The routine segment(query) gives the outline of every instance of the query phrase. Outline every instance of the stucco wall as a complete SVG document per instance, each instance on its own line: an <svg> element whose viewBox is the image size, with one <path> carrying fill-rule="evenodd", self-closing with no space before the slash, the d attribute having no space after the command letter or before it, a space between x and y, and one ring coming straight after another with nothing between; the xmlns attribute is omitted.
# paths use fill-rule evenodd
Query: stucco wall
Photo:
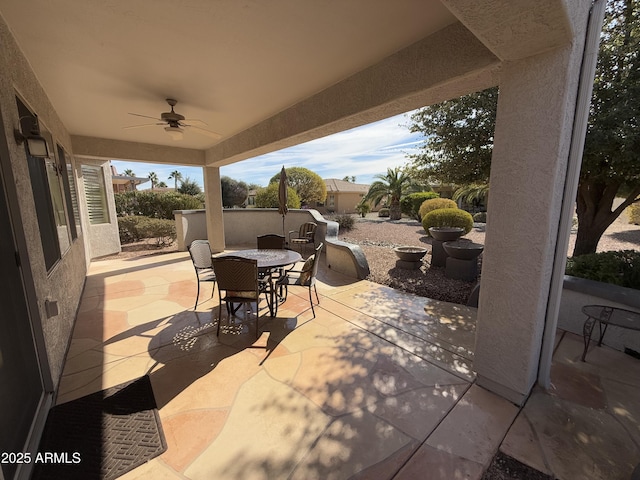
<svg viewBox="0 0 640 480"><path fill-rule="evenodd" d="M49 148L51 152L55 152L55 143L60 144L71 157L71 142L67 132L4 23L0 17L0 106L9 153L10 171L6 171L3 164L3 174L6 182L10 182L9 207L14 221L17 240L27 254L27 262L23 262L28 302L33 308L34 328L41 328L53 384L57 385L60 376L83 286L86 272L85 250L81 233L50 272L46 270L27 162L24 146L16 145L12 131L20 125L16 103L16 93L38 117L42 129L50 132L54 142ZM57 316L46 318L45 300L57 301L59 312Z"/></svg>

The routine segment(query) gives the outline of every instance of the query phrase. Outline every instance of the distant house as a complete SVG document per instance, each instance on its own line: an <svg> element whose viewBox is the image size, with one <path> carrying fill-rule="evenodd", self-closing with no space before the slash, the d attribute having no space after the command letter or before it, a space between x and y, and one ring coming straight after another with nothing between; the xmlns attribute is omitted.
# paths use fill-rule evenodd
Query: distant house
<svg viewBox="0 0 640 480"><path fill-rule="evenodd" d="M137 190L137 186L141 184L149 181L149 178L142 178L133 176L123 175L118 174L117 170L115 166L111 165L111 173L113 192L118 193L129 191Z"/></svg>
<svg viewBox="0 0 640 480"><path fill-rule="evenodd" d="M356 206L368 192L369 188L369 184L360 184L338 179L324 179L327 190L327 196L325 202L316 204L315 207L320 213L356 213Z"/></svg>

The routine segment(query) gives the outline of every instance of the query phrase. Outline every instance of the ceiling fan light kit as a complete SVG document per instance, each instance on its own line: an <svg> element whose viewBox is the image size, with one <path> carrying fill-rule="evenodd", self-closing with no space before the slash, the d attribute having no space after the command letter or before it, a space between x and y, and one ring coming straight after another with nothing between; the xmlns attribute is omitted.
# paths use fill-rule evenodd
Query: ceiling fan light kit
<svg viewBox="0 0 640 480"><path fill-rule="evenodd" d="M183 138L184 130L181 128L177 126L175 127L173 126L169 126L164 129L174 141L176 140L180 140Z"/></svg>
<svg viewBox="0 0 640 480"><path fill-rule="evenodd" d="M205 125L207 124L199 120L191 120L187 119L182 115L175 112L173 107L177 104L177 100L169 98L165 100L171 108L171 112L162 112L159 118L135 113L128 113L131 115L145 118L149 118L158 121L154 123L124 127L126 129L130 129L158 125L163 126L166 133L175 141L183 139L185 129L192 129L193 132L201 134L217 139L221 138L220 134L191 124L198 123Z"/></svg>

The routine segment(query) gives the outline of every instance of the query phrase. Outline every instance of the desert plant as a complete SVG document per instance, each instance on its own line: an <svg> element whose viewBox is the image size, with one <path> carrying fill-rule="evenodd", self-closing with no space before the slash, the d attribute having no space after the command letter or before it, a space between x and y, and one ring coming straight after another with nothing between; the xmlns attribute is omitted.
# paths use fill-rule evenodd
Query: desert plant
<svg viewBox="0 0 640 480"><path fill-rule="evenodd" d="M487 219L487 215L486 212L479 212L475 214L474 213L473 218L474 222L482 223L486 223Z"/></svg>
<svg viewBox="0 0 640 480"><path fill-rule="evenodd" d="M386 208L381 208L378 212L378 216L381 217L390 217L390 209L385 207Z"/></svg>
<svg viewBox="0 0 640 480"><path fill-rule="evenodd" d="M584 255L568 258L565 273L568 275L640 290L640 252L629 250L622 251L610 251Z"/></svg>
<svg viewBox="0 0 640 480"><path fill-rule="evenodd" d="M140 224L149 220L149 217L137 216L129 216L117 217L120 240L121 244L125 244L135 242L140 240L143 238L138 228Z"/></svg>
<svg viewBox="0 0 640 480"><path fill-rule="evenodd" d="M627 212L629 219L629 223L631 224L640 225L640 203L635 203L627 207Z"/></svg>
<svg viewBox="0 0 640 480"><path fill-rule="evenodd" d="M439 198L439 194L432 191L420 192L412 193L403 197L400 202L402 213L415 219L421 222L421 216L419 212L420 208L424 201L432 199Z"/></svg>
<svg viewBox="0 0 640 480"><path fill-rule="evenodd" d="M170 220L154 218L150 218L138 225L138 230L142 238L151 239L155 240L156 245L160 246L169 245L176 239L175 221Z"/></svg>
<svg viewBox="0 0 640 480"><path fill-rule="evenodd" d="M352 229L355 223L355 220L353 216L348 214L339 214L331 219L338 223L340 230L347 231Z"/></svg>
<svg viewBox="0 0 640 480"><path fill-rule="evenodd" d="M378 206L382 201L387 200L390 202L389 207L389 215L391 220L399 220L401 217L401 210L400 201L401 197L419 189L419 185L409 174L401 168L388 168L386 175L376 175L377 180L371 184L368 193L364 196L365 201L373 202L374 206Z"/></svg>
<svg viewBox="0 0 640 480"><path fill-rule="evenodd" d="M358 213L364 218L371 210L369 203L365 202L361 202L357 204L355 208Z"/></svg>
<svg viewBox="0 0 640 480"><path fill-rule="evenodd" d="M426 214L434 210L447 208L456 209L458 208L456 202L450 199L442 198L435 198L433 199L425 200L421 205L419 209L419 215L422 220Z"/></svg>
<svg viewBox="0 0 640 480"><path fill-rule="evenodd" d="M473 218L471 214L463 210L456 208L442 208L440 209L432 210L423 216L422 223L424 229L429 235L429 228L434 227L458 227L464 229L464 234L469 233L473 227Z"/></svg>

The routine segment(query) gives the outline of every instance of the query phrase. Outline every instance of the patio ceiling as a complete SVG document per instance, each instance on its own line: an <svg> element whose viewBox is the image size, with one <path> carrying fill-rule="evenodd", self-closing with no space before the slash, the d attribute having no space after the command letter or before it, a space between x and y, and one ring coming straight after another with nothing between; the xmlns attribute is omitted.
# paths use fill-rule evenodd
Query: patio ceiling
<svg viewBox="0 0 640 480"><path fill-rule="evenodd" d="M492 1L489 18L454 0L447 0L451 11L438 0L352 0L345 2L274 0L270 1L152 0L88 0L84 1L1 0L0 11L57 113L72 137L74 154L108 157L122 150L122 158L180 163L222 165L389 116L465 90L473 85L482 88L496 83L498 57L517 57L513 51L499 52L507 44L512 51L538 30L530 27L531 18L549 31L548 21L563 4L557 0L535 2L535 7L501 8L505 1ZM430 66L437 62L424 53L449 46L457 53L445 52L448 58L462 56L463 69L436 65L443 77L415 81L432 88L455 76L469 80L465 86L445 89L429 97L413 98L392 108L387 105L420 89L421 84L408 85L402 90L386 92L389 96L375 105L355 99L344 98L389 70L401 75L401 64L388 61L398 52L407 52ZM188 131L179 142L172 140L160 125L128 130L122 128L154 121L127 114L136 113L155 117L168 110L165 98L177 98L176 112L206 122L209 129L222 134L220 141ZM181 147L165 159L155 149L147 153L132 149L131 143ZM522 38L503 37L518 16L529 19ZM329 96L317 95L359 74L360 79ZM310 110L318 117L310 124L291 130L299 118L311 118ZM454 28L429 45L423 41L448 28ZM373 86L370 96L380 100L380 86ZM335 111L341 101L352 104L351 108ZM506 22L490 23L502 13ZM536 17L522 13L534 8ZM424 76L418 71L406 75ZM395 84L397 76L386 79Z"/></svg>

